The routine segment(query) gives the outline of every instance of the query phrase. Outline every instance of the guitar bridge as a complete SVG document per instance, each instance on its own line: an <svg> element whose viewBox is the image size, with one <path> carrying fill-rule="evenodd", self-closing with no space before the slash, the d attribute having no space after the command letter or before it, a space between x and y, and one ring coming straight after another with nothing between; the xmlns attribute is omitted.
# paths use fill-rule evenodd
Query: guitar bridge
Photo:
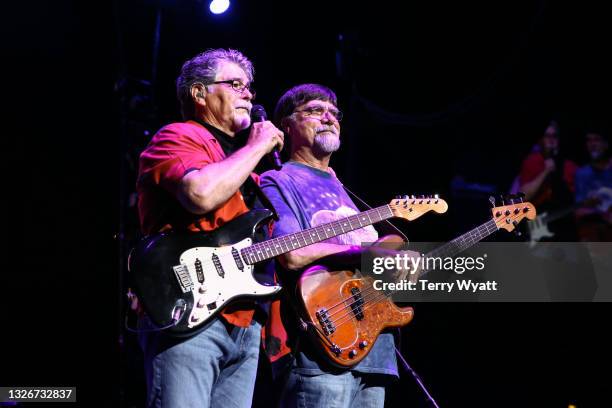
<svg viewBox="0 0 612 408"><path fill-rule="evenodd" d="M324 308L316 312L315 314L325 335L329 335L335 332L336 328L332 321L330 320L328 310Z"/></svg>
<svg viewBox="0 0 612 408"><path fill-rule="evenodd" d="M173 267L174 272L177 279L180 285L182 292L185 293L192 291L194 286L191 278L189 274L189 271L186 265L182 264Z"/></svg>

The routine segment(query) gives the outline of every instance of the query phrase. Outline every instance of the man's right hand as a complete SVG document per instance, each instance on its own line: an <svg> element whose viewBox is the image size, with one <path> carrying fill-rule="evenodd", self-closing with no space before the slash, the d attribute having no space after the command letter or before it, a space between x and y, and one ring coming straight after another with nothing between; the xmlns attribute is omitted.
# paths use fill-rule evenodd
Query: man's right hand
<svg viewBox="0 0 612 408"><path fill-rule="evenodd" d="M261 151L265 154L270 153L277 146L279 151L282 150L284 143L284 134L270 121L264 121L262 122L257 122L253 123L247 142L248 145Z"/></svg>

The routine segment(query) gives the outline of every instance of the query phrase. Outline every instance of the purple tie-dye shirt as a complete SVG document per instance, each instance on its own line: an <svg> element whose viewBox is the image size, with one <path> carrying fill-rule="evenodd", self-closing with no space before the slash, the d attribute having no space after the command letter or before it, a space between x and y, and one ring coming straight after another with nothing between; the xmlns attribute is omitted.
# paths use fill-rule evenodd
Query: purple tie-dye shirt
<svg viewBox="0 0 612 408"><path fill-rule="evenodd" d="M292 233L350 216L359 212L338 179L330 173L296 162L286 162L280 171L269 171L261 175L260 185L280 216L274 226L272 238ZM358 372L387 374L397 376L397 364L395 354L393 335L389 333L381 333L371 351L353 370ZM299 352L294 362L294 370L302 374L311 375L321 374L329 370L306 341L302 341ZM374 242L379 235L371 225L324 241L329 243L355 245ZM292 272L283 271L281 266L276 262L277 273L282 274Z"/></svg>

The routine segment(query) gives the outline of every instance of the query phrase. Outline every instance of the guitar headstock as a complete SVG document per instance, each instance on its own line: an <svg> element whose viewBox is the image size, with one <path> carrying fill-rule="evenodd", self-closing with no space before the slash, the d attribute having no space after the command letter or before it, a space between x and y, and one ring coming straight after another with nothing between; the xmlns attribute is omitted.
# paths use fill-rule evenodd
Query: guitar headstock
<svg viewBox="0 0 612 408"><path fill-rule="evenodd" d="M493 206L492 211L493 219L496 225L500 229L504 229L510 232L514 230L518 224L525 218L532 220L536 218L536 210L533 204L529 202L523 202L523 194L521 193L514 196L507 196L502 199L502 206L495 206L495 197L490 197L490 201ZM510 201L510 205L506 205L506 201Z"/></svg>
<svg viewBox="0 0 612 408"><path fill-rule="evenodd" d="M429 211L433 211L437 213L444 213L448 210L448 205L445 200L439 198L438 194L431 196L399 196L392 200L389 205L395 217L403 218L410 221L414 220L418 218Z"/></svg>

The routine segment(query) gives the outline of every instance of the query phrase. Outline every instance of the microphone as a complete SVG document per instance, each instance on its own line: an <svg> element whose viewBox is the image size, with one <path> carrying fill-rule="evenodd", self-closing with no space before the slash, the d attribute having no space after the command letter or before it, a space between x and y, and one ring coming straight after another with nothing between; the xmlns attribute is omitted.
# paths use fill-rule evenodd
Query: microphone
<svg viewBox="0 0 612 408"><path fill-rule="evenodd" d="M262 105L253 105L251 112L252 122L262 122L267 120L267 115L265 110ZM282 167L282 165L279 152L278 147L275 147L269 156L273 166L275 170L280 170Z"/></svg>

